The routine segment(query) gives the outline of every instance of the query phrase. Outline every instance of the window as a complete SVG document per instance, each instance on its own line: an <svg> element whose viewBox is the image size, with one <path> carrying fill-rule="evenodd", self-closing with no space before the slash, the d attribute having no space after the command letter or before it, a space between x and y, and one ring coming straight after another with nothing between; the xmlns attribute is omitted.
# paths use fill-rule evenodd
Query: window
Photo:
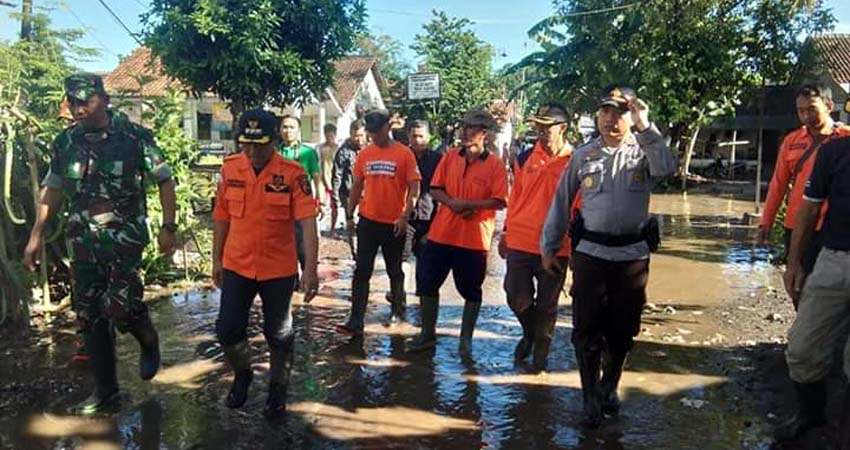
<svg viewBox="0 0 850 450"><path fill-rule="evenodd" d="M212 118L212 113L202 113L198 112L197 115L197 136L198 140L211 140Z"/></svg>

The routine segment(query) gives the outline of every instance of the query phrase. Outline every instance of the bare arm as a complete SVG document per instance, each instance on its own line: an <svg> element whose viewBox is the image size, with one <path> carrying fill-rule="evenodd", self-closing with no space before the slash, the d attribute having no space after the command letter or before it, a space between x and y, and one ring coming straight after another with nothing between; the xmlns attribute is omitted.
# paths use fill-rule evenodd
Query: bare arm
<svg viewBox="0 0 850 450"><path fill-rule="evenodd" d="M317 274L318 254L319 241L318 240L318 231L315 217L304 218L298 221L302 229L302 237L305 253L305 267L302 279L302 286L304 294L304 302L310 302L316 294L318 287L318 278Z"/></svg>
<svg viewBox="0 0 850 450"><path fill-rule="evenodd" d="M213 280L217 287L222 287L222 265L223 251L229 231L230 224L229 221L223 221L215 220L213 226L214 235L213 238Z"/></svg>
<svg viewBox="0 0 850 450"><path fill-rule="evenodd" d="M46 225L52 218L61 206L63 199L63 194L61 190L44 186L41 190L36 213L36 220L31 232L29 240L25 249L23 263L28 270L35 270L37 260L37 256L43 247L43 236Z"/></svg>
<svg viewBox="0 0 850 450"><path fill-rule="evenodd" d="M346 216L347 220L353 219L356 208L357 208L362 197L363 183L363 177L354 176L353 179L351 190L349 197L349 203L348 208L346 211Z"/></svg>
<svg viewBox="0 0 850 450"><path fill-rule="evenodd" d="M417 180L413 181L408 181L408 188L405 207L401 217L408 218L415 208L419 197L420 191L420 181Z"/></svg>

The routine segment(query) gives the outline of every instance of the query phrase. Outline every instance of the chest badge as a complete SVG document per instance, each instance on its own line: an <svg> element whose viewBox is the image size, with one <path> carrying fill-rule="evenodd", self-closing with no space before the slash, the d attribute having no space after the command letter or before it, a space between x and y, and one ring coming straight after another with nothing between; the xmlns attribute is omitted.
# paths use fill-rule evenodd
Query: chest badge
<svg viewBox="0 0 850 450"><path fill-rule="evenodd" d="M273 175L271 182L266 184L266 191L271 192L280 193L289 192L289 188L284 182L284 177L281 175Z"/></svg>
<svg viewBox="0 0 850 450"><path fill-rule="evenodd" d="M588 176L584 178L583 185L586 188L592 188L594 185L594 181L592 177Z"/></svg>

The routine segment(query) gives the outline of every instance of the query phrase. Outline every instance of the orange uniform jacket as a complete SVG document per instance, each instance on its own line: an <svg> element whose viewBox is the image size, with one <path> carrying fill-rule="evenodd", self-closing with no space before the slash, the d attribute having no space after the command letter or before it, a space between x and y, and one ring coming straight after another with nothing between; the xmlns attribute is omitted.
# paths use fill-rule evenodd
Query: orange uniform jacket
<svg viewBox="0 0 850 450"><path fill-rule="evenodd" d="M443 189L450 197L467 200L480 200L497 199L507 203L507 174L504 163L497 155L484 151L471 162L467 162L464 149L454 149L448 151L443 157L437 167L431 182L431 189ZM428 239L437 243L474 250L489 251L495 226L496 210L477 210L470 219L465 219L444 205L440 205L428 233Z"/></svg>
<svg viewBox="0 0 850 450"><path fill-rule="evenodd" d="M506 229L505 234L506 244L509 249L540 255L540 238L543 226L562 174L572 155L554 157L545 152L540 144L536 144L527 160L521 168L516 163L514 172L515 178L510 197L505 225ZM557 256L568 257L570 253L569 237L565 236L564 243Z"/></svg>
<svg viewBox="0 0 850 450"><path fill-rule="evenodd" d="M796 214L803 201L805 185L811 174L817 155L817 150L806 160L799 173L794 178L794 172L800 159L812 145L812 137L807 128L804 126L789 133L784 139L780 147L773 176L771 180L760 224L764 228L768 229L773 226L777 212L785 198L792 176L795 180L790 193L784 227L793 229ZM825 138L824 143L833 138L850 135L850 127L836 124L831 135ZM821 209L818 225L819 230L826 210L826 203Z"/></svg>
<svg viewBox="0 0 850 450"><path fill-rule="evenodd" d="M240 153L226 158L221 169L221 176L213 218L217 221L229 222L229 230L224 246L222 267L245 277L259 281L292 276L297 273L297 262L294 227L295 221L317 216L317 209L306 174L297 162L288 161L275 151L266 166L257 176L246 154Z"/></svg>

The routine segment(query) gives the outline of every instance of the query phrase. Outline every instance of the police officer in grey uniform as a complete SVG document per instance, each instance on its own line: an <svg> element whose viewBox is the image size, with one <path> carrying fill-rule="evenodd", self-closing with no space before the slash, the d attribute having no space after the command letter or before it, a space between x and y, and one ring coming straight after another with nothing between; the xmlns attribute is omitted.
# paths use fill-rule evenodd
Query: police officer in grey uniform
<svg viewBox="0 0 850 450"><path fill-rule="evenodd" d="M556 255L569 228L572 236L573 254L573 328L572 339L580 371L585 417L582 424L590 428L598 427L606 414L617 414L620 405L617 388L627 355L640 328L641 314L646 298L650 250L658 245L658 225L648 212L652 180L673 174L676 169L675 159L657 128L648 120L648 105L637 97L633 89L622 85L612 85L605 89L597 111L598 136L577 149L562 176L541 235L541 251L544 267L551 271L565 270L559 263ZM575 217L570 218L570 208L579 192L582 197L581 207Z"/></svg>

